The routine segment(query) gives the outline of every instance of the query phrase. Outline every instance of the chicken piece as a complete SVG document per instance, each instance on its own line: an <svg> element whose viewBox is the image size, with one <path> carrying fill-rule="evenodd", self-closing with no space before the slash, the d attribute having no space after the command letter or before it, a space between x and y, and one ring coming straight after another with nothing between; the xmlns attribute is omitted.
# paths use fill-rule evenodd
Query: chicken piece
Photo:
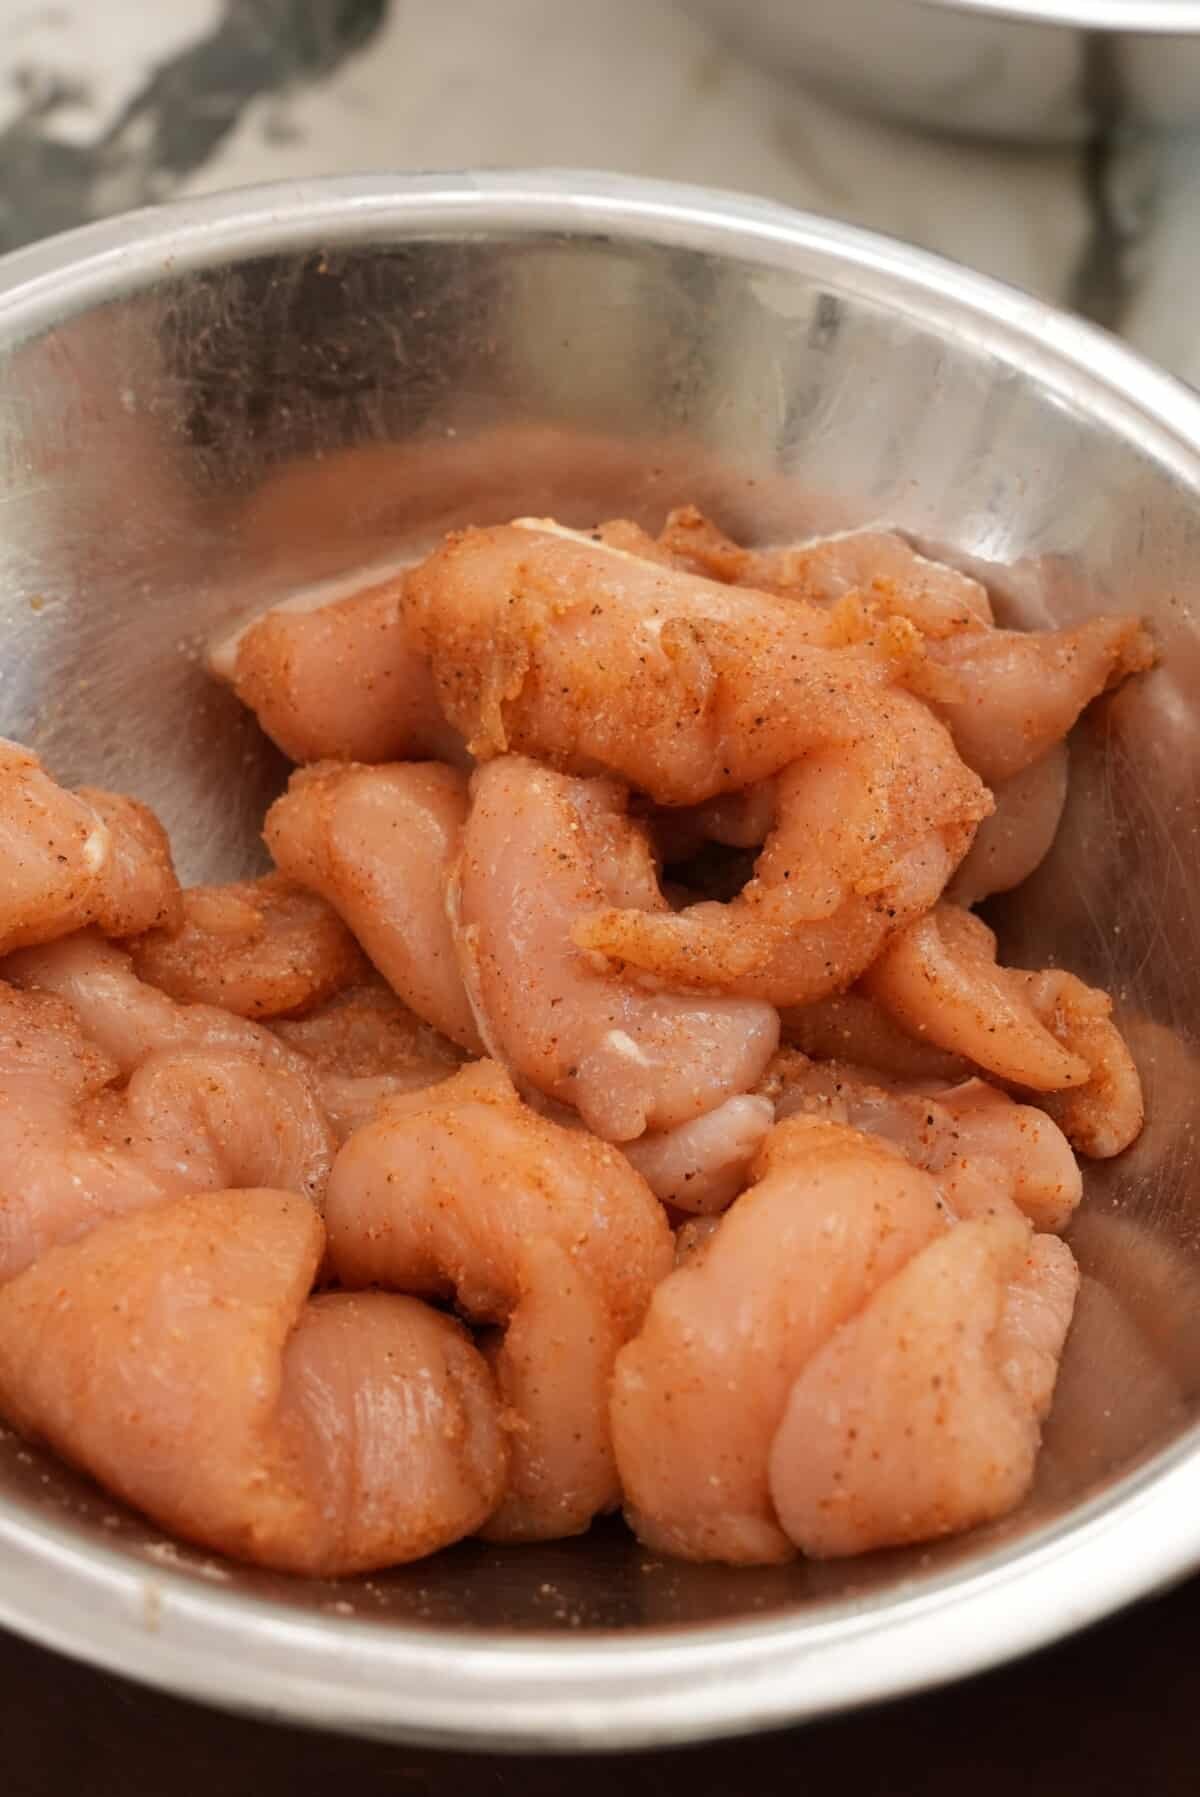
<svg viewBox="0 0 1200 1797"><path fill-rule="evenodd" d="M912 695L897 692L878 695L873 732L856 742L812 754L785 770L775 782L776 818L749 883L727 904L705 902L680 911L609 908L578 920L574 934L579 945L672 984L698 985L790 1006L813 1002L848 986L871 964L888 938L935 903L991 806L990 794L959 759L944 727Z"/></svg>
<svg viewBox="0 0 1200 1797"><path fill-rule="evenodd" d="M463 1061L459 1048L419 1019L382 983L348 989L301 1018L277 1020L272 1026L275 1034L310 1062L323 1107L341 1141L373 1116L385 1098L431 1085L449 1076Z"/></svg>
<svg viewBox="0 0 1200 1797"><path fill-rule="evenodd" d="M1065 743L1059 743L1040 759L997 786L994 792L995 812L981 823L971 848L947 887L947 897L962 905L972 906L994 894L1011 890L1031 875L1046 857L1053 844L1066 802L1070 758Z"/></svg>
<svg viewBox="0 0 1200 1797"><path fill-rule="evenodd" d="M29 1439L41 1440L171 1532L206 1548L283 1571L333 1577L415 1559L475 1531L504 1490L506 1449L487 1368L459 1326L411 1299L377 1294L307 1298L324 1247L321 1223L309 1205L287 1193L248 1189L192 1197L107 1224L83 1241L55 1249L0 1293L0 1412Z"/></svg>
<svg viewBox="0 0 1200 1797"><path fill-rule="evenodd" d="M314 1198L321 1196L333 1156L332 1134L307 1082L281 1068L263 1067L242 1053L198 1048L151 1053L120 1092L112 1088L118 1066L86 1036L72 1007L54 995L0 987L0 1280L14 1278L51 1246L78 1238L113 1216L157 1205L183 1193L264 1179Z"/></svg>
<svg viewBox="0 0 1200 1797"><path fill-rule="evenodd" d="M182 1005L135 975L129 954L90 931L14 954L0 965L0 977L21 989L51 992L69 1001L87 1034L115 1063L121 1075L126 1077L152 1052L164 1049L208 1048L240 1052L263 1063L306 1073L305 1062L264 1026L211 1005Z"/></svg>
<svg viewBox="0 0 1200 1797"><path fill-rule="evenodd" d="M96 890L90 918L107 937L136 937L149 930L178 928L183 916L183 901L166 831L151 809L134 798L87 787L78 789L76 797L91 807L109 833L109 854Z"/></svg>
<svg viewBox="0 0 1200 1797"><path fill-rule="evenodd" d="M945 903L896 938L863 981L865 988L907 1028L925 1027L931 1039L974 1060L982 1068L1034 1094L1078 1151L1105 1159L1123 1151L1139 1134L1145 1117L1141 1083L1133 1058L1112 1019L1109 995L1056 968L1034 972L1005 968L996 964L996 937L978 917Z"/></svg>
<svg viewBox="0 0 1200 1797"><path fill-rule="evenodd" d="M416 1014L472 1053L483 1049L462 983L446 911L446 878L467 810L466 778L449 767L428 763L373 768L332 764L297 773L268 813L263 834L277 864L287 876L322 896L339 913L393 990Z"/></svg>
<svg viewBox="0 0 1200 1797"><path fill-rule="evenodd" d="M649 1134L623 1145L623 1152L657 1197L683 1211L700 1215L724 1211L747 1185L752 1162L776 1118L771 1099L758 1095L743 1095L728 1099L711 1111L672 1130Z"/></svg>
<svg viewBox="0 0 1200 1797"><path fill-rule="evenodd" d="M151 930L129 945L135 973L179 1002L215 1005L248 1019L284 1016L311 1008L365 977L368 966L356 942L334 911L320 898L276 873L253 881L187 888L182 895L181 918L174 928Z"/></svg>
<svg viewBox="0 0 1200 1797"><path fill-rule="evenodd" d="M1048 1030L1088 1067L1087 1081L1068 1090L1041 1093L1037 1099L1078 1151L1092 1158L1110 1158L1122 1152L1139 1136L1146 1115L1141 1080L1130 1050L1111 1018L1112 1001L1108 994L1059 969L1023 974L1030 1005Z"/></svg>
<svg viewBox="0 0 1200 1797"><path fill-rule="evenodd" d="M441 716L426 658L414 647L402 610L404 572L395 572L389 579L330 601L319 593L276 606L212 648L208 663L213 673L229 682L240 700L254 712L263 730L291 760L305 764L329 759L373 763L430 755L461 759L463 745Z"/></svg>
<svg viewBox="0 0 1200 1797"><path fill-rule="evenodd" d="M860 528L795 545L752 550L738 546L692 505L671 511L657 543L680 564L715 579L828 605L854 592L913 622L924 635L937 639L992 623L993 615L987 592L979 582L949 566L919 555L897 532Z"/></svg>
<svg viewBox="0 0 1200 1797"><path fill-rule="evenodd" d="M778 1017L764 1002L653 991L594 964L572 941L573 924L604 902L664 905L645 832L625 816L625 793L611 781L571 779L513 755L489 763L473 775L471 808L449 897L461 968L490 1052L519 1078L576 1110L595 1133L619 1143L689 1122L756 1084L778 1042Z"/></svg>
<svg viewBox="0 0 1200 1797"><path fill-rule="evenodd" d="M268 1184L321 1202L334 1156L337 1139L310 1080L282 1066L265 1066L253 1055L198 1046L153 1052L133 1072L119 1101L84 1114L84 1124L106 1134L113 1153L122 1142L144 1163L156 1168L168 1185L182 1177L188 1190L218 1189Z"/></svg>
<svg viewBox="0 0 1200 1797"><path fill-rule="evenodd" d="M164 832L151 812L136 801L97 791L70 793L52 781L31 752L0 737L0 952L55 939L94 921L113 934L128 934L174 916L179 889Z"/></svg>
<svg viewBox="0 0 1200 1797"><path fill-rule="evenodd" d="M641 1331L617 1356L612 1389L613 1437L629 1522L650 1548L692 1559L764 1564L789 1558L794 1550L776 1517L768 1489L768 1455L794 1379L838 1324L854 1314L887 1278L948 1226L933 1181L887 1146L842 1125L797 1117L774 1128L758 1158L757 1183L728 1209L715 1233L655 1290Z"/></svg>
<svg viewBox="0 0 1200 1797"><path fill-rule="evenodd" d="M1026 973L997 965L995 935L977 916L944 902L896 935L863 979L863 989L911 1033L921 1032L931 1041L999 1077L1041 1092L1083 1085L1089 1079L1089 1064L1050 1030L1032 1006Z"/></svg>
<svg viewBox="0 0 1200 1797"><path fill-rule="evenodd" d="M508 1494L485 1532L497 1540L547 1539L577 1533L619 1499L606 1409L614 1354L640 1323L651 1290L672 1264L672 1240L661 1206L619 1152L578 1131L564 1130L526 1108L498 1066L482 1061L427 1092L391 1100L374 1122L355 1133L337 1158L326 1201L330 1256L338 1279L349 1288L377 1285L434 1297L452 1296L470 1321L504 1329L488 1353L513 1432Z"/></svg>
<svg viewBox="0 0 1200 1797"><path fill-rule="evenodd" d="M55 992L68 999L80 1015L90 1036L111 1055L122 1073L128 1075L153 1051L205 1048L238 1054L266 1067L276 1067L314 1088L339 1140L374 1112L381 1100L397 1091L408 1091L442 1077L451 1046L412 1018L408 1031L401 1027L381 1064L359 1052L346 1070L322 1060L312 1047L326 1025L316 1015L303 1021L312 1027L304 1042L293 1035L300 1021L286 1026L283 1019L272 1028L213 1006L179 1004L157 988L136 978L127 954L86 932L42 948L20 952L0 966L0 972L17 986ZM342 1037L345 1025L334 1025L333 1034Z"/></svg>
<svg viewBox="0 0 1200 1797"><path fill-rule="evenodd" d="M807 608L860 598L870 610L904 619L918 631L932 669L922 669L922 690L948 724L964 760L993 788L1011 779L1062 741L1086 705L1102 692L1154 664L1156 649L1139 619L1129 616L1100 616L1069 630L1030 632L994 629L990 604L983 586L953 568L921 557L896 533L869 530L853 531L788 548L751 551L740 549L691 507L671 515L658 543L676 562L723 580L769 592L792 595Z"/></svg>
<svg viewBox="0 0 1200 1797"><path fill-rule="evenodd" d="M684 574L544 521L524 520L507 526L454 533L407 577L404 606L415 637L430 656L440 703L475 755L486 758L512 750L533 754L575 774L614 773L664 805L691 805L767 778L802 755L863 738L872 728L877 691L902 669L894 656L871 647L827 648L831 622L819 609Z"/></svg>
<svg viewBox="0 0 1200 1797"><path fill-rule="evenodd" d="M770 1491L782 1528L803 1552L824 1558L929 1539L1000 1517L1021 1501L1031 1485L1041 1432L1079 1281L1066 1244L1034 1245L1027 1226L1008 1218L966 1222L928 1246L876 1292L861 1312L843 1324L796 1378L770 1454Z"/></svg>
<svg viewBox="0 0 1200 1797"><path fill-rule="evenodd" d="M892 1078L953 1083L970 1075L970 1062L935 1045L925 1036L911 1035L859 987L803 1007L786 1008L780 1013L784 1041L816 1059L842 1061L869 1068Z"/></svg>
<svg viewBox="0 0 1200 1797"><path fill-rule="evenodd" d="M109 831L89 804L54 784L31 752L0 737L0 953L23 944L47 940L71 930L88 917L111 852Z"/></svg>
<svg viewBox="0 0 1200 1797"><path fill-rule="evenodd" d="M960 688L960 697L935 703L935 707L950 729L962 757L993 789L1012 779L1062 741L1088 703L1129 676L1152 668L1157 655L1152 641L1139 619L1131 616L1098 616L1071 630L1028 632L995 629L961 634L929 649L940 667L953 675Z"/></svg>
<svg viewBox="0 0 1200 1797"><path fill-rule="evenodd" d="M917 1166L930 1173L952 1213L961 1218L1018 1211L1043 1230L1065 1228L1082 1197L1082 1178L1068 1140L1043 1110L1019 1103L980 1079L969 1077L957 1084L889 1080L871 1070L838 1062L815 1063L791 1049L777 1055L762 1088L773 1098L778 1119L802 1113L828 1117L888 1141Z"/></svg>

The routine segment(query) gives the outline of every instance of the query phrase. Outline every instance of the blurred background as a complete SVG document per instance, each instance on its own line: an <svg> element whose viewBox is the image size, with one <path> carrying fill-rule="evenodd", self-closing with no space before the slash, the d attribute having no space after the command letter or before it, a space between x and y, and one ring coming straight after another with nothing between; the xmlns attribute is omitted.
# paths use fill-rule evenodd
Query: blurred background
<svg viewBox="0 0 1200 1797"><path fill-rule="evenodd" d="M253 181L335 172L536 164L601 167L742 189L886 231L1004 278L1108 325L1184 377L1200 379L1200 328L1191 299L1200 267L1200 135L1200 6L1188 0L495 0L131 0L0 0L0 250L126 207ZM1007 15L1038 11L1089 25L1139 21L1139 32L1033 25Z"/></svg>

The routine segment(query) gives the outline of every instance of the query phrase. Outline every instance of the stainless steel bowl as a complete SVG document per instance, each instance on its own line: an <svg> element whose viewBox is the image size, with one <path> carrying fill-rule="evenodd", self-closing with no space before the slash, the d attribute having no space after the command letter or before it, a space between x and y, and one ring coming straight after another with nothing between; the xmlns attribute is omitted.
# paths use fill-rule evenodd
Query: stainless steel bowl
<svg viewBox="0 0 1200 1797"><path fill-rule="evenodd" d="M285 1581L179 1548L13 1437L0 1439L0 1620L60 1649L199 1699L332 1727L443 1742L612 1748L765 1727L952 1678L1046 1642L1182 1574L1200 1559L1200 1198L1196 1188L1200 1003L1200 653L1193 607L1200 556L1200 402L1114 342L1028 298L886 240L732 196L580 174L360 179L244 192L119 219L12 256L0 272L0 730L35 742L61 777L130 787L158 806L176 836L184 874L234 874L257 863L260 811L283 773L243 713L202 675L194 651L206 634L271 594L402 548L434 523L554 510L576 522L623 510L648 521L692 496L738 533L774 539L857 522L888 520L997 580L1014 616L1043 625L1119 604L1154 618L1165 663L1079 732L1070 811L1053 862L1001 920L1010 953L1039 963L1056 954L1115 990L1146 1075L1151 1121L1133 1152L1093 1171L1072 1239L1087 1276L1034 1497L1006 1524L927 1550L838 1565L743 1571L659 1562L610 1521L579 1541L520 1551L467 1543L429 1563L339 1585Z"/></svg>
<svg viewBox="0 0 1200 1797"><path fill-rule="evenodd" d="M1121 122L1176 124L1200 118L1200 4L1195 0L683 0L688 10L716 25L731 44L869 111L942 131L1041 141L1076 141Z"/></svg>

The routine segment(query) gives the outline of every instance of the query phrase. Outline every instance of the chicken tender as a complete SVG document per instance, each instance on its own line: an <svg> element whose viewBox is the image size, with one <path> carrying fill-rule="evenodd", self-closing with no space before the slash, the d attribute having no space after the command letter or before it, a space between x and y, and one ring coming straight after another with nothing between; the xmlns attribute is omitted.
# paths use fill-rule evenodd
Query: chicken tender
<svg viewBox="0 0 1200 1797"><path fill-rule="evenodd" d="M18 947L51 941L93 922L113 935L125 935L177 919L179 889L164 831L148 808L129 798L89 789L73 795L50 779L33 753L0 737L0 955Z"/></svg>
<svg viewBox="0 0 1200 1797"><path fill-rule="evenodd" d="M435 1084L455 1071L464 1058L458 1047L414 1015L381 983L347 989L301 1018L275 1020L272 1027L276 1036L310 1063L322 1105L341 1141L372 1117L386 1098Z"/></svg>
<svg viewBox="0 0 1200 1797"><path fill-rule="evenodd" d="M775 781L776 817L750 883L726 905L707 902L677 911L609 908L577 922L574 933L579 945L674 984L703 986L792 1006L814 1002L850 985L875 960L886 940L934 904L991 807L990 795L956 755L948 734L919 701L904 692L881 696L872 735L796 762Z"/></svg>
<svg viewBox="0 0 1200 1797"><path fill-rule="evenodd" d="M1052 848L1065 805L1069 770L1068 752L1064 743L1059 743L1040 759L994 788L995 811L981 822L971 848L947 887L947 897L969 907L996 893L1009 891L1031 876Z"/></svg>
<svg viewBox="0 0 1200 1797"><path fill-rule="evenodd" d="M83 1241L54 1249L0 1293L0 1413L26 1436L43 1441L164 1527L203 1547L280 1570L330 1577L386 1566L428 1554L479 1527L504 1492L506 1449L496 1399L484 1364L459 1327L413 1299L375 1294L307 1297L323 1250L323 1228L311 1206L285 1192L246 1189L181 1199L156 1211L110 1222Z"/></svg>
<svg viewBox="0 0 1200 1797"><path fill-rule="evenodd" d="M460 758L463 750L439 710L427 661L414 645L402 611L403 572L396 572L391 578L339 598L313 604L302 599L275 607L212 648L208 662L213 672L230 683L240 700L254 712L263 730L291 760L302 763L332 760L383 762L430 755Z"/></svg>
<svg viewBox="0 0 1200 1797"><path fill-rule="evenodd" d="M460 964L491 1053L521 1079L577 1111L595 1133L618 1143L689 1122L756 1084L779 1040L775 1010L760 1001L653 990L598 965L571 940L576 923L605 901L664 905L644 831L625 816L625 793L612 782L575 780L514 755L497 759L476 772L451 903Z"/></svg>
<svg viewBox="0 0 1200 1797"><path fill-rule="evenodd" d="M276 873L253 881L187 888L182 894L181 917L175 928L150 930L129 945L134 972L179 1002L215 1005L247 1018L272 1018L307 1010L367 976L367 962L353 937L326 901Z"/></svg>
<svg viewBox="0 0 1200 1797"><path fill-rule="evenodd" d="M20 1273L50 1247L76 1239L114 1216L155 1206L183 1193L269 1179L313 1199L322 1194L335 1149L332 1134L307 1082L280 1068L264 1067L238 1051L176 1048L147 1056L124 1089L116 1088L117 1065L86 1036L73 1009L59 997L0 986L0 1152L0 1283Z"/></svg>
<svg viewBox="0 0 1200 1797"><path fill-rule="evenodd" d="M660 1204L619 1152L580 1132L563 1129L525 1107L499 1067L481 1061L425 1093L394 1099L341 1150L330 1182L326 1210L332 1266L344 1287L380 1286L431 1297L453 1297L470 1321L504 1330L488 1353L512 1428L509 1492L486 1532L500 1540L548 1539L577 1533L619 1497L607 1411L609 1381L617 1349L640 1325L650 1293L672 1264L672 1239Z"/></svg>
<svg viewBox="0 0 1200 1797"><path fill-rule="evenodd" d="M611 1393L613 1436L628 1520L647 1546L687 1558L751 1564L786 1560L795 1548L778 1520L767 1485L770 1448L797 1375L838 1324L854 1314L888 1277L949 1226L932 1180L885 1145L843 1125L796 1117L776 1127L759 1155L757 1182L729 1208L714 1234L655 1290L641 1332L618 1354Z"/></svg>
<svg viewBox="0 0 1200 1797"><path fill-rule="evenodd" d="M942 904L897 937L866 976L864 986L907 1029L925 1029L931 1039L1014 1085L1030 1089L1058 1123L1072 1145L1091 1157L1108 1158L1123 1151L1141 1131L1145 1106L1136 1065L1111 1017L1112 1000L1064 970L1021 971L996 964L996 937L981 920L953 905Z"/></svg>
<svg viewBox="0 0 1200 1797"><path fill-rule="evenodd" d="M796 1113L830 1117L888 1141L916 1165L930 1173L952 1213L961 1218L1014 1212L1026 1215L1039 1229L1058 1230L1066 1227L1082 1196L1082 1178L1069 1141L1043 1110L1017 1102L985 1081L970 1077L956 1084L896 1080L843 1062L813 1062L791 1049L778 1054L764 1083L780 1120Z"/></svg>
<svg viewBox="0 0 1200 1797"><path fill-rule="evenodd" d="M452 768L430 763L373 768L331 764L298 773L268 813L264 833L273 857L285 875L319 894L338 912L394 991L417 1015L469 1051L482 1052L482 1044L462 983L446 911L446 881L467 809L466 779Z"/></svg>
<svg viewBox="0 0 1200 1797"><path fill-rule="evenodd" d="M506 526L454 533L407 577L405 607L415 636L429 655L442 708L481 759L511 750L540 757L573 774L612 773L665 805L691 805L767 778L808 752L869 735L878 691L897 671L889 659L870 648L827 648L828 620L787 600L704 581L543 521L527 520Z"/></svg>
<svg viewBox="0 0 1200 1797"><path fill-rule="evenodd" d="M1040 1436L1075 1300L1078 1278L1067 1245L1049 1238L1031 1240L1027 1227L1009 1218L966 1222L928 1246L877 1291L859 1315L845 1322L796 1378L770 1452L770 1493L780 1521L790 1540L811 1556L828 1557L933 1538L995 1519L1019 1504L1031 1485Z"/></svg>

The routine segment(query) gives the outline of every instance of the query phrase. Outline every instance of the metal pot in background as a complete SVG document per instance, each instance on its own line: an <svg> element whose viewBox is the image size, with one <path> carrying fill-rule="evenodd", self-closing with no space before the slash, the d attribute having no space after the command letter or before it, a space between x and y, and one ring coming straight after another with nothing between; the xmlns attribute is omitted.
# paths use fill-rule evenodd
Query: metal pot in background
<svg viewBox="0 0 1200 1797"><path fill-rule="evenodd" d="M1176 124L1200 120L1200 4L1195 0L682 0L688 11L714 25L731 45L857 107L927 128L1013 140L1078 142L1117 119L1148 124Z"/></svg>

